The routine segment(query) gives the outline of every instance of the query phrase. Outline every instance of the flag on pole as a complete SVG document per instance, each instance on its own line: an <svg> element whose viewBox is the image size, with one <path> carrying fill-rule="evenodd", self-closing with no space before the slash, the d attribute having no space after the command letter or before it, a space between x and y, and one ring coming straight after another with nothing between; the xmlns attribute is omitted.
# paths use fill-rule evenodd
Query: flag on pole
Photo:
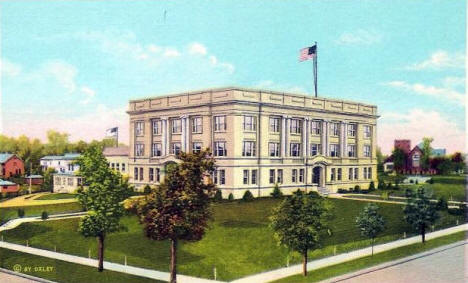
<svg viewBox="0 0 468 283"><path fill-rule="evenodd" d="M109 137L114 137L118 135L118 127L112 127L114 128L107 129L106 132L106 136Z"/></svg>
<svg viewBox="0 0 468 283"><path fill-rule="evenodd" d="M314 46L304 48L300 50L299 60L300 62L315 58L317 54L317 45L312 45Z"/></svg>

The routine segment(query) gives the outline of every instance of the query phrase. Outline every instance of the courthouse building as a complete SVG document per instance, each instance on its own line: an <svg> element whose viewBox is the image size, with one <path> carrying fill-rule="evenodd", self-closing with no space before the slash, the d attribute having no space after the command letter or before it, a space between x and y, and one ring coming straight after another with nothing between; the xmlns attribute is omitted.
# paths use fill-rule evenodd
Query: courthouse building
<svg viewBox="0 0 468 283"><path fill-rule="evenodd" d="M307 191L314 190L323 193L335 192L339 189L350 189L357 185L366 190L372 180L377 185L376 133L377 107L361 103L271 91L229 87L132 100L129 104L130 128L129 172L132 183L141 188L145 184L157 184L163 180L166 165L176 161L175 155L181 151L197 151L206 147L211 148L216 161L216 169L213 179L226 198L232 192L235 198L240 198L248 189L256 196L269 196L276 183L286 195L299 188Z"/></svg>

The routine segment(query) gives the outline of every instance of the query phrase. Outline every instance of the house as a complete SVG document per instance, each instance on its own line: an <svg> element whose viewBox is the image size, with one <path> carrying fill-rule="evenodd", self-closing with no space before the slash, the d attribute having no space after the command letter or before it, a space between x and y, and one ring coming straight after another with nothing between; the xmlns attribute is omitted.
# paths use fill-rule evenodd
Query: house
<svg viewBox="0 0 468 283"><path fill-rule="evenodd" d="M129 163L130 182L140 189L147 184L158 184L163 180L166 167L177 160L176 155L180 152L196 152L204 148L211 148L216 162L216 169L212 178L226 199L231 192L235 198L240 198L248 190L256 196L269 196L276 183L286 195L298 189L327 193L359 186L366 190L372 181L377 185L377 161L376 157L377 139L377 106L362 103L274 91L231 87L226 87L160 96L129 101L128 113L130 117L130 140Z"/></svg>
<svg viewBox="0 0 468 283"><path fill-rule="evenodd" d="M81 155L77 153L66 153L66 154L58 156L53 155L45 156L40 159L40 164L43 171L47 170L47 168L54 168L58 173L67 174L71 174L77 172L79 169L79 165L75 164L77 158Z"/></svg>
<svg viewBox="0 0 468 283"><path fill-rule="evenodd" d="M30 185L28 184L35 185L41 185L43 182L43 176L41 175L30 175L25 177L25 184Z"/></svg>
<svg viewBox="0 0 468 283"><path fill-rule="evenodd" d="M0 179L0 192L3 193L15 193L19 192L20 188L20 187L18 184L5 180Z"/></svg>
<svg viewBox="0 0 468 283"><path fill-rule="evenodd" d="M400 149L405 153L406 157L406 163L399 173L410 174L437 174L436 170L432 169L423 169L421 165L421 161L423 154L422 148L422 144L417 145L411 149L411 141L406 139L401 140L394 140L394 148ZM393 156L390 156L384 161L384 171L388 172L393 170L394 168Z"/></svg>
<svg viewBox="0 0 468 283"><path fill-rule="evenodd" d="M9 178L11 177L23 175L25 171L24 168L24 164L23 160L16 155L15 154L7 153L0 153L0 177L5 178Z"/></svg>
<svg viewBox="0 0 468 283"><path fill-rule="evenodd" d="M53 174L53 192L56 193L75 193L77 190L82 184L82 180L83 180L81 176L78 176L72 173L55 173L57 174Z"/></svg>
<svg viewBox="0 0 468 283"><path fill-rule="evenodd" d="M108 147L104 148L103 153L103 154L106 158L109 164L109 167L115 170L120 172L122 174L128 174L128 165L129 147L127 146L120 146L118 147Z"/></svg>

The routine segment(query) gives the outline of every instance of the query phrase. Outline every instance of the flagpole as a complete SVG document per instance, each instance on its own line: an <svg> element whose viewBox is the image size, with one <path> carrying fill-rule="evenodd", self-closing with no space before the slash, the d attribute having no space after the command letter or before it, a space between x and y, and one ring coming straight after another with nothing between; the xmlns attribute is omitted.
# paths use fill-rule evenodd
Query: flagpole
<svg viewBox="0 0 468 283"><path fill-rule="evenodd" d="M315 50L314 63L314 81L315 93L315 97L317 97L317 77L318 79L317 65L318 53L318 49L317 42L315 42L315 46L316 46Z"/></svg>

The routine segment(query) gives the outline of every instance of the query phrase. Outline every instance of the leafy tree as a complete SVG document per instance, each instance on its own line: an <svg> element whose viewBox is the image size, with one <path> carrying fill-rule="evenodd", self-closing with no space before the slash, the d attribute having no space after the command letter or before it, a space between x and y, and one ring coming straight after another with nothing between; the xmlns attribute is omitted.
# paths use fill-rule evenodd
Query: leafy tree
<svg viewBox="0 0 468 283"><path fill-rule="evenodd" d="M280 189L278 183L275 183L275 185L273 189L273 191L270 195L274 198L279 198L283 196L283 194Z"/></svg>
<svg viewBox="0 0 468 283"><path fill-rule="evenodd" d="M394 167L397 172L401 172L402 170L406 169L407 160L407 156L405 152L400 148L394 148L392 154L394 165Z"/></svg>
<svg viewBox="0 0 468 283"><path fill-rule="evenodd" d="M369 191L371 191L375 190L375 185L374 181L371 181L369 187Z"/></svg>
<svg viewBox="0 0 468 283"><path fill-rule="evenodd" d="M145 184L144 190L144 194L149 194L151 191L151 187L147 184L146 186Z"/></svg>
<svg viewBox="0 0 468 283"><path fill-rule="evenodd" d="M372 256L373 254L374 242L377 235L384 230L385 226L385 222L383 217L379 213L379 208L375 203L370 203L365 206L363 211L357 216L356 221L357 228L361 230L361 235L371 239L372 251Z"/></svg>
<svg viewBox="0 0 468 283"><path fill-rule="evenodd" d="M168 168L165 179L161 184L141 201L137 208L137 212L143 225L146 236L155 240L170 240L171 246L170 282L176 282L176 266L177 260L176 255L177 245L179 240L195 241L201 240L208 225L208 221L211 217L210 202L215 186L212 182L206 181L214 170L214 160L208 150L203 150L196 153L181 153L178 156L181 162Z"/></svg>
<svg viewBox="0 0 468 283"><path fill-rule="evenodd" d="M43 182L41 185L42 190L45 191L53 191L53 174L57 172L56 171L54 168L50 167L43 172Z"/></svg>
<svg viewBox="0 0 468 283"><path fill-rule="evenodd" d="M421 163L421 167L425 170L429 169L430 167L430 158L432 151L431 142L432 144L433 138L431 137L424 137L423 139L422 146L421 151L422 149Z"/></svg>
<svg viewBox="0 0 468 283"><path fill-rule="evenodd" d="M447 210L448 208L448 203L446 199L443 196L439 198L437 202L437 209L440 210Z"/></svg>
<svg viewBox="0 0 468 283"><path fill-rule="evenodd" d="M69 134L65 133L61 133L53 130L49 130L47 133L47 140L48 142L45 148L45 152L43 152L47 155L62 155L67 152L69 152L67 150L69 147Z"/></svg>
<svg viewBox="0 0 468 283"><path fill-rule="evenodd" d="M254 200L254 196L252 194L248 189L247 192L246 190L242 198L243 201L249 202Z"/></svg>
<svg viewBox="0 0 468 283"><path fill-rule="evenodd" d="M458 172L463 171L465 168L465 161L463 156L460 152L456 152L451 156L451 160L453 164L454 170Z"/></svg>
<svg viewBox="0 0 468 283"><path fill-rule="evenodd" d="M104 242L107 234L124 229L120 223L120 219L124 214L124 209L122 203L127 197L131 195L132 191L128 184L122 177L118 171L110 169L105 158L102 153L102 148L99 146L90 146L77 161L80 167L79 173L84 179L84 185L87 187L78 191L78 198L83 207L88 210L88 214L79 222L79 231L86 237L96 237L98 241L98 271L103 271L104 248Z"/></svg>
<svg viewBox="0 0 468 283"><path fill-rule="evenodd" d="M447 158L443 158L441 162L437 165L437 168L440 174L448 174L452 172L455 168L454 169L454 165L451 160Z"/></svg>
<svg viewBox="0 0 468 283"><path fill-rule="evenodd" d="M284 199L279 206L273 209L273 213L270 219L272 228L275 232L275 236L279 245L283 245L301 254L303 258L303 275L307 276L307 265L308 251L320 248L323 238L327 231L327 224L329 215L329 206L325 203L324 199L317 194L305 194L298 189L293 195Z"/></svg>
<svg viewBox="0 0 468 283"><path fill-rule="evenodd" d="M47 211L43 211L41 215L41 219L44 220L48 219L49 217Z"/></svg>
<svg viewBox="0 0 468 283"><path fill-rule="evenodd" d="M232 193L230 193L228 197L229 202L230 201L234 200L234 197Z"/></svg>
<svg viewBox="0 0 468 283"><path fill-rule="evenodd" d="M383 172L384 170L384 166L383 166L385 158L381 151L380 147L377 147L376 153L377 161L377 171L379 172Z"/></svg>
<svg viewBox="0 0 468 283"><path fill-rule="evenodd" d="M425 236L426 228L435 223L439 216L437 212L436 205L431 202L424 188L420 187L415 194L413 190L407 191L407 200L406 204L404 208L404 219L415 229L421 234L422 238L422 242L425 243Z"/></svg>

